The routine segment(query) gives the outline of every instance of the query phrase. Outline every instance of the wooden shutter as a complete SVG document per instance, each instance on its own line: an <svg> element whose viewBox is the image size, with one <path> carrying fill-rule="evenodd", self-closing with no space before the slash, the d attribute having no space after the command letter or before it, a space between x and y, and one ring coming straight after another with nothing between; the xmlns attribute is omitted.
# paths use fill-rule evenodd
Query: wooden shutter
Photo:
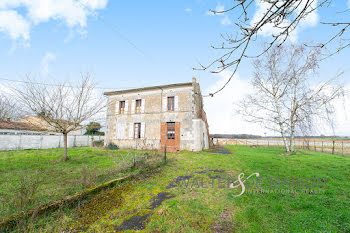
<svg viewBox="0 0 350 233"><path fill-rule="evenodd" d="M120 127L118 122L115 123L116 127L115 129L116 131L116 139L120 139Z"/></svg>
<svg viewBox="0 0 350 233"><path fill-rule="evenodd" d="M166 129L167 131L167 123L165 122L161 122L161 148L164 149L166 138L167 134Z"/></svg>
<svg viewBox="0 0 350 233"><path fill-rule="evenodd" d="M145 99L142 99L141 102L141 113L144 113L145 111Z"/></svg>
<svg viewBox="0 0 350 233"><path fill-rule="evenodd" d="M129 139L133 139L134 135L134 123L129 123Z"/></svg>
<svg viewBox="0 0 350 233"><path fill-rule="evenodd" d="M167 111L167 103L168 105L167 101L167 97L165 97L167 96L163 97L162 104L162 110L163 112Z"/></svg>
<svg viewBox="0 0 350 233"><path fill-rule="evenodd" d="M141 125L141 139L144 139L145 137L145 122L142 122Z"/></svg>
<svg viewBox="0 0 350 233"><path fill-rule="evenodd" d="M120 105L120 101L117 100L115 106L115 114L119 114L120 112L119 113L120 108L119 110L120 106L119 103Z"/></svg>
<svg viewBox="0 0 350 233"><path fill-rule="evenodd" d="M115 125L117 125L116 129L117 133L117 139L125 139L126 128L127 128L125 124L126 123L120 123L120 122Z"/></svg>
<svg viewBox="0 0 350 233"><path fill-rule="evenodd" d="M178 96L175 96L174 99L174 110L177 111L179 110Z"/></svg>
<svg viewBox="0 0 350 233"><path fill-rule="evenodd" d="M134 114L135 112L135 106L136 108L135 104L136 100L132 100L131 103L132 101L131 108L131 114Z"/></svg>
<svg viewBox="0 0 350 233"><path fill-rule="evenodd" d="M128 100L125 100L124 113L127 114L128 112L128 107L129 103L128 105Z"/></svg>
<svg viewBox="0 0 350 233"><path fill-rule="evenodd" d="M175 122L175 145L179 151L180 148L180 122Z"/></svg>

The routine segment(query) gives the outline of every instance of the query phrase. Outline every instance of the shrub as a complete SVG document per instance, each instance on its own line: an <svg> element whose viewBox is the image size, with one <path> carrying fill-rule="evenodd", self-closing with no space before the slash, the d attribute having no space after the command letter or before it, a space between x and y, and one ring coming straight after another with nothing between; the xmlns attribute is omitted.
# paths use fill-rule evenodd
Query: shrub
<svg viewBox="0 0 350 233"><path fill-rule="evenodd" d="M119 148L119 146L114 144L115 143L109 143L107 147L108 150L118 150Z"/></svg>
<svg viewBox="0 0 350 233"><path fill-rule="evenodd" d="M97 141L93 141L92 144L93 147L103 147L104 143L104 140L95 140Z"/></svg>

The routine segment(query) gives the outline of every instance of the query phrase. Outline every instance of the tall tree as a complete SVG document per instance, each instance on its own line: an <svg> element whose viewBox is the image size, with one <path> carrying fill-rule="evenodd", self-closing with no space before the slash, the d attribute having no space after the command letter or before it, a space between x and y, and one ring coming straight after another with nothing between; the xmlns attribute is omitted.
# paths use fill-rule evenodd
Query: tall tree
<svg viewBox="0 0 350 233"><path fill-rule="evenodd" d="M15 99L11 98L11 96L7 94L0 94L0 120L4 121L16 119L20 117L21 115L20 107Z"/></svg>
<svg viewBox="0 0 350 233"><path fill-rule="evenodd" d="M315 122L320 120L326 123L332 120L334 100L342 95L343 91L342 85L336 85L335 80L340 76L337 76L325 82L312 83L312 77L315 77L319 65L318 61L318 57L320 53L319 49L307 49L303 46L278 46L269 50L260 58L255 60L254 65L255 72L251 84L253 88L253 93L246 96L239 105L238 112L249 122L259 123L267 129L279 133L283 140L286 152L294 152L294 140L296 133L307 135L315 130Z"/></svg>
<svg viewBox="0 0 350 233"><path fill-rule="evenodd" d="M90 135L94 135L98 133L99 133L99 131L102 127L100 123L96 122L91 122L87 125L86 129L86 133L84 134Z"/></svg>
<svg viewBox="0 0 350 233"><path fill-rule="evenodd" d="M220 55L207 65L201 65L200 70L210 70L214 73L219 73L228 68L233 68L233 74L221 88L208 95L212 96L224 89L231 80L236 72L242 60L249 58L256 58L261 56L274 46L279 46L285 43L297 30L298 26L302 25L306 21L317 20L317 16L316 11L320 9L323 14L327 12L332 15L332 21L322 21L321 26L329 28L328 32L328 38L324 41L319 41L308 46L323 48L328 48L329 52L325 56L331 56L350 46L349 34L348 33L350 26L350 10L346 8L349 7L345 1L337 1L337 4L342 4L340 9L346 9L337 11L331 8L336 1L332 0L233 0L231 5L227 9L213 10L209 10L213 14L222 14L228 17L231 12L235 21L232 33L230 32L222 34L222 43L218 46L212 46L212 48L221 51ZM267 46L260 50L258 46L250 51L249 48L256 43L258 37L266 28L270 28L272 32Z"/></svg>
<svg viewBox="0 0 350 233"><path fill-rule="evenodd" d="M105 106L103 97L95 91L95 85L91 79L90 74L82 75L80 82L77 86L73 86L68 82L56 83L52 85L37 82L28 76L26 81L20 86L13 88L17 98L21 103L29 109L31 113L38 116L42 119L57 132L62 133L64 138L64 148L63 161L67 161L68 157L67 153L68 133L83 128L82 123L90 119L103 110Z"/></svg>

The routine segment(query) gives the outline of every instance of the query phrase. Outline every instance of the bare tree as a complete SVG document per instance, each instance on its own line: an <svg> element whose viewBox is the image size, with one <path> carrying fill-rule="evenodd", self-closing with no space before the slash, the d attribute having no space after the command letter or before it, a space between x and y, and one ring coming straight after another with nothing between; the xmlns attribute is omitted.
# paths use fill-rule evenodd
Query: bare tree
<svg viewBox="0 0 350 233"><path fill-rule="evenodd" d="M14 88L14 92L18 100L31 111L31 113L38 116L57 132L62 133L64 137L64 150L63 161L68 160L67 151L68 132L83 128L82 123L90 119L95 115L101 112L105 106L103 96L95 92L95 85L91 79L90 74L82 75L79 85L73 86L66 82L50 85L36 82L36 81L28 76L21 86Z"/></svg>
<svg viewBox="0 0 350 233"><path fill-rule="evenodd" d="M330 56L346 48L350 47L350 38L347 37L347 33L350 26L349 17L350 9L339 12L334 12L328 9L335 1L333 0L233 0L232 6L225 10L218 11L216 10L209 10L213 14L225 14L234 13L235 21L237 32L234 34L227 33L222 35L223 42L218 46L212 46L212 48L223 52L208 65L202 65L198 70L205 70L210 69L212 73L218 73L230 67L233 67L233 73L229 80L220 88L216 91L208 95L213 96L226 87L233 77L243 59L248 58L257 58L265 53L274 46L279 46L285 43L298 26L300 24L319 8L329 11L332 15L336 22L321 22L322 25L336 28L334 35L331 29L328 40L314 44L308 44L311 46L321 48L329 48L332 43L338 40L338 44L335 49L331 48L326 56ZM266 27L273 27L274 31L267 46L261 50L254 49L252 54L248 54L249 46L256 41L261 32ZM253 20L249 17L254 9L254 5L261 3L265 9ZM343 1L344 7L346 3Z"/></svg>
<svg viewBox="0 0 350 233"><path fill-rule="evenodd" d="M311 78L315 76L319 65L318 58L320 51L318 48L308 49L303 46L279 46L268 50L260 59L256 59L254 63L255 72L251 84L255 92L246 96L239 105L238 112L249 122L259 123L267 129L279 133L283 140L286 152L294 152L294 138L296 134L308 134L314 130L315 123L319 120L325 124L328 120L332 120L332 116L334 112L332 105L334 100L342 95L342 86L338 85L334 82L340 75L325 82L311 84Z"/></svg>
<svg viewBox="0 0 350 233"><path fill-rule="evenodd" d="M21 112L19 107L18 104L15 99L11 98L11 96L10 95L0 94L0 120L4 121L16 119L20 117L21 116Z"/></svg>

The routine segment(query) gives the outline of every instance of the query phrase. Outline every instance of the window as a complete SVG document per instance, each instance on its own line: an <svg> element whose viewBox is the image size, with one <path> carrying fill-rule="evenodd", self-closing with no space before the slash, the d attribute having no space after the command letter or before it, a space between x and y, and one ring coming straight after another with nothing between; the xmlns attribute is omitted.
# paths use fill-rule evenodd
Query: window
<svg viewBox="0 0 350 233"><path fill-rule="evenodd" d="M125 101L120 101L119 110L120 114L124 114L125 106Z"/></svg>
<svg viewBox="0 0 350 233"><path fill-rule="evenodd" d="M174 111L174 101L175 99L173 95L172 97L168 97L168 109L167 107L168 111Z"/></svg>
<svg viewBox="0 0 350 233"><path fill-rule="evenodd" d="M137 100L136 101L136 107L135 112L137 113L141 113L141 107L142 101L143 100L139 99Z"/></svg>
<svg viewBox="0 0 350 233"><path fill-rule="evenodd" d="M134 138L136 139L141 138L141 123L135 123L134 126Z"/></svg>
<svg viewBox="0 0 350 233"><path fill-rule="evenodd" d="M173 122L168 122L167 125L167 139L170 140L175 140L175 123Z"/></svg>

